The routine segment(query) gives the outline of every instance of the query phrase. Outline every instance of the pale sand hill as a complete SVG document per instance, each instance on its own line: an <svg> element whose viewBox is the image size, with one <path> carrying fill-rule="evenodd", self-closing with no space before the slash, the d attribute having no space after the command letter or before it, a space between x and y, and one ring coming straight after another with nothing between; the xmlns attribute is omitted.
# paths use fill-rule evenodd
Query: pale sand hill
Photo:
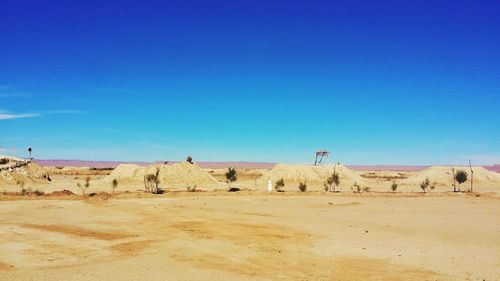
<svg viewBox="0 0 500 281"><path fill-rule="evenodd" d="M144 176L148 174L154 174L158 168L159 170L160 186L167 189L185 189L189 186L191 187L195 186L201 190L210 190L223 187L224 186L207 172L201 168L196 164L192 164L185 162L169 165L156 164L145 167L143 167L133 164L122 164L113 170L109 176L106 177L101 181L110 183L115 178L119 183L121 185L135 185L139 188L143 187L144 180Z"/></svg>
<svg viewBox="0 0 500 281"><path fill-rule="evenodd" d="M110 175L109 175L102 180L105 182L111 182L114 178L121 184L129 185L138 184L143 184L144 180L145 171L145 167L133 164L121 164L112 171Z"/></svg>
<svg viewBox="0 0 500 281"><path fill-rule="evenodd" d="M154 174L157 168L159 169L160 181L166 188L179 188L184 189L188 186L196 186L201 189L213 189L216 187L220 187L220 183L211 175L206 171L202 169L199 165L186 162L182 162L171 165L163 165L157 164L148 166L145 170L146 174Z"/></svg>
<svg viewBox="0 0 500 281"><path fill-rule="evenodd" d="M430 182L436 186L436 191L447 191L452 190L453 182L453 178L452 169L455 168L455 172L459 170L465 170L468 174L468 180L460 186L462 190L469 190L470 188L471 173L468 167L460 166L433 166L417 173L416 175L411 176L404 180L400 181L400 186L407 187L419 188L421 182L425 181L428 178ZM500 191L500 174L486 169L482 167L473 167L474 174L473 175L473 184L477 191Z"/></svg>
<svg viewBox="0 0 500 281"><path fill-rule="evenodd" d="M274 186L276 182L282 178L285 182L285 186L283 189L286 191L296 191L300 182L306 183L309 191L319 191L324 190L324 184L327 178L333 173L334 169L333 165L322 166L302 165L279 164L265 174L258 180L261 186L270 179ZM342 165L337 165L335 171L340 175L340 187L347 191L355 182L361 185L368 185L368 181L364 179L355 171L349 169Z"/></svg>

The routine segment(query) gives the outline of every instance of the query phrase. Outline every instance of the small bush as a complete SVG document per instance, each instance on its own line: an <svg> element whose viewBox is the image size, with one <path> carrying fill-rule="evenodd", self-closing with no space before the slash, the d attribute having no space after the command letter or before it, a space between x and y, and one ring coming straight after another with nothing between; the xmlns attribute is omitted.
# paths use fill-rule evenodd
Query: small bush
<svg viewBox="0 0 500 281"><path fill-rule="evenodd" d="M226 173L225 172L226 183L229 185L233 182L237 181L237 172L235 167L229 167Z"/></svg>
<svg viewBox="0 0 500 281"><path fill-rule="evenodd" d="M420 187L425 194L429 188L430 189L432 190L436 187L435 184L432 184L431 186L431 181L427 178L426 177L425 181L424 181L420 183Z"/></svg>
<svg viewBox="0 0 500 281"><path fill-rule="evenodd" d="M149 174L144 176L144 185L146 192L154 194L160 194L164 193L158 193L158 191L156 190L160 189L159 184L160 184L160 180L159 176L160 170L161 169L157 168L154 174Z"/></svg>
<svg viewBox="0 0 500 281"><path fill-rule="evenodd" d="M394 192L396 192L398 187L398 185L394 180L391 186L391 190Z"/></svg>
<svg viewBox="0 0 500 281"><path fill-rule="evenodd" d="M335 187L339 185L340 183L340 179L339 174L335 172L336 173L332 173L332 175L328 177L324 185L325 187L325 191L335 191Z"/></svg>
<svg viewBox="0 0 500 281"><path fill-rule="evenodd" d="M455 180L458 182L459 186L459 190L460 192L460 187L462 183L466 182L468 178L468 173L464 170L458 170L456 174L455 175Z"/></svg>
<svg viewBox="0 0 500 281"><path fill-rule="evenodd" d="M307 189L307 184L305 183L300 182L298 187L301 192L305 192Z"/></svg>
<svg viewBox="0 0 500 281"><path fill-rule="evenodd" d="M284 179L282 178L276 182L275 186L275 190L279 192L283 190L282 189L285 185Z"/></svg>
<svg viewBox="0 0 500 281"><path fill-rule="evenodd" d="M190 192L196 192L197 186L197 185L192 186L188 185L187 187L187 191Z"/></svg>

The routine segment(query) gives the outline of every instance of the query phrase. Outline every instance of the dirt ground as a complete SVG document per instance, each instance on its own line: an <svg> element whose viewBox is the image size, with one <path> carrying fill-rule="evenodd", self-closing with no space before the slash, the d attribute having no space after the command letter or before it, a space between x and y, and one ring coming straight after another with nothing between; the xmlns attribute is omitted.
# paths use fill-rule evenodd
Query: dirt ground
<svg viewBox="0 0 500 281"><path fill-rule="evenodd" d="M464 194L446 195L325 194L263 193L181 192L154 196L137 193L124 193L107 200L98 197L83 199L79 196L39 197L0 196L0 280L455 280L500 280L500 197L484 194L478 197Z"/></svg>

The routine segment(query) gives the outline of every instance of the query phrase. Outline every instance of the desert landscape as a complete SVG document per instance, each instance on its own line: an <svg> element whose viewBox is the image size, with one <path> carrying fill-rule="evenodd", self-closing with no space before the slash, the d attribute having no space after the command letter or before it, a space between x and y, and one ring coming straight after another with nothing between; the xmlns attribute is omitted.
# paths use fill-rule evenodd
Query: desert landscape
<svg viewBox="0 0 500 281"><path fill-rule="evenodd" d="M339 165L301 165L279 164L269 168L236 168L237 179L228 184L227 168L201 168L198 164L186 162L148 165L120 164L114 168L68 167L43 167L34 162L4 156L0 186L0 280L100 280L111 274L114 280L422 280L500 280L500 196L500 174L474 166L474 192L470 192L470 179L462 184L460 192L453 192L453 170L467 169L463 167L432 167L417 171L377 171L355 170ZM160 194L145 189L145 178L154 173L158 174ZM340 180L335 192L329 192L326 183L334 168ZM270 180L274 185L282 178L285 184L282 188L274 186L271 192L266 189ZM424 191L419 184L427 178L434 188ZM300 182L308 183L305 192L298 188ZM237 188L237 192L228 192L228 188ZM397 183L397 190L392 190L392 183ZM89 186L84 190L86 180Z"/></svg>
<svg viewBox="0 0 500 281"><path fill-rule="evenodd" d="M0 7L0 281L423 281L500 281L500 1L494 1L243 1L213 0L124 1L118 0L29 1L5 0Z"/></svg>

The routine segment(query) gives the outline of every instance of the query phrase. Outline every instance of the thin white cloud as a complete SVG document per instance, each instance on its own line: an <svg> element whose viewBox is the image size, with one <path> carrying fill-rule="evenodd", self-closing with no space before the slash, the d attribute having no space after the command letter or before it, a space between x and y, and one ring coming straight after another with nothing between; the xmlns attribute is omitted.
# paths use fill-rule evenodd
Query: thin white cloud
<svg viewBox="0 0 500 281"><path fill-rule="evenodd" d="M35 113L12 113L8 112L0 111L0 120L20 119L23 118L31 118L35 117L40 116L39 114Z"/></svg>
<svg viewBox="0 0 500 281"><path fill-rule="evenodd" d="M0 120L8 120L15 119L30 118L39 117L44 115L67 114L85 114L89 112L85 111L68 109L62 109L60 110L51 110L39 112L31 113L16 113L3 110L0 110Z"/></svg>

